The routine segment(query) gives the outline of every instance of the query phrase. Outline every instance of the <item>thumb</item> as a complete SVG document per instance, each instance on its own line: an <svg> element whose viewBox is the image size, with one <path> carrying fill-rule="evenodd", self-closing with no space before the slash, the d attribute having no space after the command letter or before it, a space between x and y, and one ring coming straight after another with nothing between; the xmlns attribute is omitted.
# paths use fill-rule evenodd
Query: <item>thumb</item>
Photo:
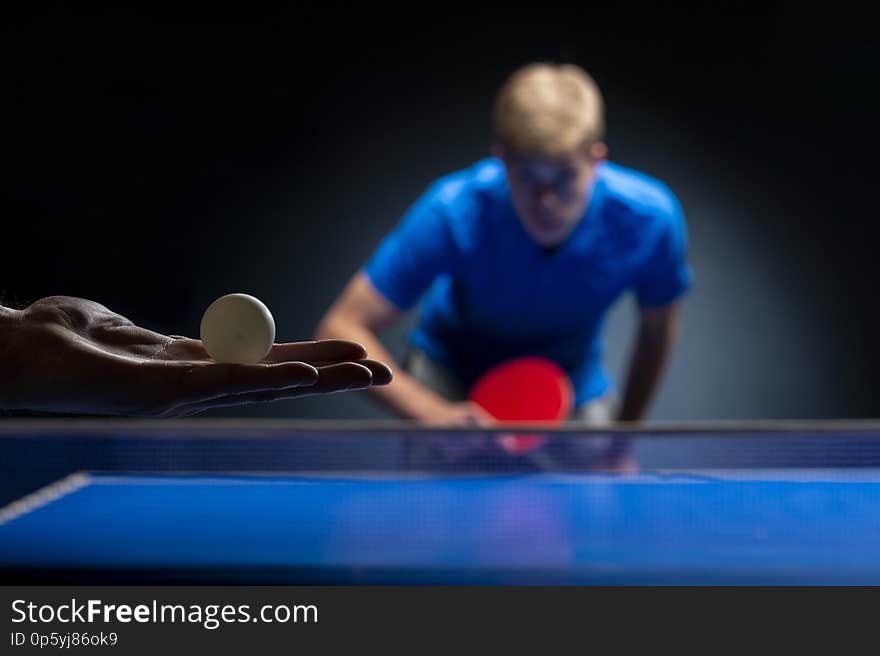
<svg viewBox="0 0 880 656"><path fill-rule="evenodd" d="M479 426L490 427L496 425L497 422L494 417L479 405L472 402L469 404L471 417L474 419Z"/></svg>

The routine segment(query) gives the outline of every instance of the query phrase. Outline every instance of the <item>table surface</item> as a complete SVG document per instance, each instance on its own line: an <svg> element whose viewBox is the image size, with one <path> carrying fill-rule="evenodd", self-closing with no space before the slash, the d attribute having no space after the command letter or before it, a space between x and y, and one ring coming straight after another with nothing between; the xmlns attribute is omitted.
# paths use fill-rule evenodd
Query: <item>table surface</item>
<svg viewBox="0 0 880 656"><path fill-rule="evenodd" d="M412 473L162 474L78 472L0 509L0 576L16 581L64 583L507 584L880 584L880 469L715 469L704 471L644 471L637 474L558 473L439 475Z"/></svg>

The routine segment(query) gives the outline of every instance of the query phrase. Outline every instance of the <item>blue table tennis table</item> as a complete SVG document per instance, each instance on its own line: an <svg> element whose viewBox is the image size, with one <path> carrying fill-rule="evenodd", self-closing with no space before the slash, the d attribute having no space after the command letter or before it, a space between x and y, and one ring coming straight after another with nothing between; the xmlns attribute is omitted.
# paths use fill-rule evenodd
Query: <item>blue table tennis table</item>
<svg viewBox="0 0 880 656"><path fill-rule="evenodd" d="M391 470L213 471L76 471L7 503L0 511L0 572L7 581L48 583L307 584L718 585L880 585L880 466L819 466L813 457L808 467L772 467L644 468L632 473L536 471L494 471L442 472ZM803 460L804 445L788 443ZM842 443L839 437L823 436L831 445Z"/></svg>

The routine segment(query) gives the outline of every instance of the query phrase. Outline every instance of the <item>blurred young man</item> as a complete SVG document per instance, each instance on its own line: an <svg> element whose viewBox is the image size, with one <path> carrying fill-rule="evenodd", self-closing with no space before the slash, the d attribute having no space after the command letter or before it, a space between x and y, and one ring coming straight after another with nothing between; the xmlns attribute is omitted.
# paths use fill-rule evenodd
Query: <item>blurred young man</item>
<svg viewBox="0 0 880 656"><path fill-rule="evenodd" d="M591 75L576 66L535 63L516 71L498 92L494 109L495 140L491 157L443 177L431 184L358 272L323 318L317 336L358 341L380 361L392 361L376 336L421 301L420 320L411 335L406 367L390 386L370 392L398 416L438 427L488 426L492 419L466 399L469 386L490 367L515 356L536 355L554 360L566 370L576 390L573 420L595 425L643 419L657 388L677 334L680 302L693 277L686 260L686 226L677 197L661 182L606 160L603 99ZM606 312L622 295L632 291L641 310L625 386L621 396L603 368L600 334Z"/></svg>

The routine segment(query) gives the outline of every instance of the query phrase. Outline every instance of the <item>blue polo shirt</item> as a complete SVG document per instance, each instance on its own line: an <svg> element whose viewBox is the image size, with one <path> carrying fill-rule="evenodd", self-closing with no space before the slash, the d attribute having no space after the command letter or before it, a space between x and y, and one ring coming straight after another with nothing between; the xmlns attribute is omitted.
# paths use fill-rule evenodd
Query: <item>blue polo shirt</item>
<svg viewBox="0 0 880 656"><path fill-rule="evenodd" d="M502 163L491 157L436 180L411 207L362 268L377 291L402 312L421 302L419 321L410 336L411 344L454 372L467 387L491 366L514 356L537 355L557 361L572 377L578 406L614 388L602 365L601 329L607 311L622 294L632 291L642 307L661 307L681 297L691 284L692 273L686 259L686 226L681 208L674 194L660 181L607 161L597 167L587 211L564 243L550 253L529 237L513 210Z"/></svg>

